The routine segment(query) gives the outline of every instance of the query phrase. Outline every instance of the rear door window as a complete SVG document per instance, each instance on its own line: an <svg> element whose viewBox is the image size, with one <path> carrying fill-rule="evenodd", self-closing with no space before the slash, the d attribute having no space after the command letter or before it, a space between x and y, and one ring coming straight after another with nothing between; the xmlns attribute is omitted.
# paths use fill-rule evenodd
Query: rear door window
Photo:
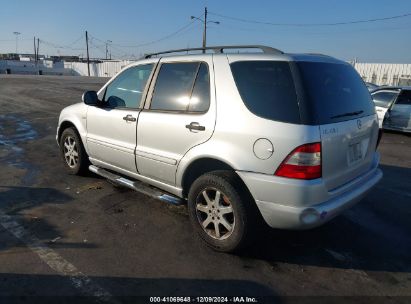
<svg viewBox="0 0 411 304"><path fill-rule="evenodd" d="M300 72L302 83L305 94L305 106L313 109L311 120L315 121L318 124L326 124L338 122L375 114L375 108L369 92L363 81L354 68L347 64L316 62L297 62L297 66Z"/></svg>
<svg viewBox="0 0 411 304"><path fill-rule="evenodd" d="M379 91L377 92L372 94L373 102L374 100L375 105L381 107L388 108L391 102L395 99L398 94L398 92L392 91Z"/></svg>
<svg viewBox="0 0 411 304"><path fill-rule="evenodd" d="M208 68L205 63L201 63L196 79L193 89L188 110L190 112L204 112L208 110L210 103L210 84Z"/></svg>
<svg viewBox="0 0 411 304"><path fill-rule="evenodd" d="M210 102L210 90L209 73L207 64L198 62L187 62L183 63L162 63L156 82L150 107L153 110L187 112L204 112L208 110Z"/></svg>
<svg viewBox="0 0 411 304"><path fill-rule="evenodd" d="M296 93L289 63L282 61L239 61L231 64L231 69L236 85L244 103L251 112L260 117L276 121L292 123L300 123L299 110Z"/></svg>

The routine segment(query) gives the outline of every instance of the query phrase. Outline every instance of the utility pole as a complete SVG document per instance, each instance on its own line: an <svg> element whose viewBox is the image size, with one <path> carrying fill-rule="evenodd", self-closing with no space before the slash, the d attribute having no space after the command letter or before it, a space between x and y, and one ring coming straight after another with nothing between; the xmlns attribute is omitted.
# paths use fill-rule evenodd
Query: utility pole
<svg viewBox="0 0 411 304"><path fill-rule="evenodd" d="M33 39L34 45L34 57L35 65L37 65L37 55L36 51L37 53L36 48L36 38L34 35L34 41Z"/></svg>
<svg viewBox="0 0 411 304"><path fill-rule="evenodd" d="M113 43L112 42L111 40L107 40L106 43L106 61L108 59L108 55L109 53L108 49L109 43ZM111 59L111 51L110 53L110 61Z"/></svg>
<svg viewBox="0 0 411 304"><path fill-rule="evenodd" d="M37 38L37 53L36 51L37 55L36 59L38 62L39 58L39 48L40 40L41 39Z"/></svg>
<svg viewBox="0 0 411 304"><path fill-rule="evenodd" d="M203 43L202 45L203 49L203 53L205 53L206 43L207 24L207 13L208 15L207 7L205 7L204 14L204 22L203 39Z"/></svg>
<svg viewBox="0 0 411 304"><path fill-rule="evenodd" d="M207 24L209 23L220 24L220 22L218 21L207 21L207 17L208 13L207 7L205 7L204 12L204 20L200 18L193 16L191 16L191 19L196 19L202 22L204 26L203 31L203 38L202 45L203 51L201 52L205 53L206 44L207 32Z"/></svg>
<svg viewBox="0 0 411 304"><path fill-rule="evenodd" d="M16 31L12 33L16 36L16 54L18 54L18 37L21 33Z"/></svg>
<svg viewBox="0 0 411 304"><path fill-rule="evenodd" d="M88 33L86 30L85 34L86 32L86 41L87 57L87 62L88 72L88 76L90 76L90 65L89 54L88 39Z"/></svg>

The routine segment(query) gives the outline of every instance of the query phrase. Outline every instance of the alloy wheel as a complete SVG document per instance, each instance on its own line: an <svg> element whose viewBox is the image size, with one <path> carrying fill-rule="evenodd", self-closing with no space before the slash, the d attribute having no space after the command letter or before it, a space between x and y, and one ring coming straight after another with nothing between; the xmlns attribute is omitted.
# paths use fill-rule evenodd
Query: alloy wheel
<svg viewBox="0 0 411 304"><path fill-rule="evenodd" d="M233 233L235 224L235 218L231 202L225 194L219 190L214 188L206 188L197 196L196 205L196 212L198 220L203 230L211 237L218 240L223 240L229 237Z"/></svg>

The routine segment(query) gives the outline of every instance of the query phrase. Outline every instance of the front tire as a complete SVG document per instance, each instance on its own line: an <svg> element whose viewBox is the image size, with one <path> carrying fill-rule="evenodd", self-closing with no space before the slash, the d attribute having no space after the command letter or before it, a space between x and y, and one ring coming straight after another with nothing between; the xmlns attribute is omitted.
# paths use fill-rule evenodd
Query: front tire
<svg viewBox="0 0 411 304"><path fill-rule="evenodd" d="M77 132L74 128L66 128L62 133L60 140L60 151L66 168L69 173L75 175L82 175L87 171L89 164L88 156L85 150L81 140Z"/></svg>
<svg viewBox="0 0 411 304"><path fill-rule="evenodd" d="M256 208L251 197L244 188L239 177L232 172L224 171L215 171L201 176L191 185L188 197L188 207L190 219L193 226L200 237L209 246L215 250L223 252L231 252L238 251L248 245L252 239L257 225L258 218L255 211Z"/></svg>

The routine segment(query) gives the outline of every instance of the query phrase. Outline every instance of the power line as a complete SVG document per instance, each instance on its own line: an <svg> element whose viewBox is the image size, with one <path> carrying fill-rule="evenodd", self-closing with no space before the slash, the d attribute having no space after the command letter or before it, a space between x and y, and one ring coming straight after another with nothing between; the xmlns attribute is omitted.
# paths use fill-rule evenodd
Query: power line
<svg viewBox="0 0 411 304"><path fill-rule="evenodd" d="M408 17L411 16L411 13L408 13L400 15L386 17L370 19L341 22L331 23L275 23L263 21L254 20L235 17L220 14L211 12L208 13L211 15L218 16L218 17L246 23L250 23L266 25L275 26L290 26L294 27L317 26L333 26L344 25L364 23L369 23L373 22L390 20Z"/></svg>
<svg viewBox="0 0 411 304"><path fill-rule="evenodd" d="M90 36L89 43L93 46L91 47L96 48L98 49L105 54L106 50L105 49L105 42L102 40L90 34L88 35ZM128 54L122 50L119 49L115 47L113 47L113 44L110 44L110 47L115 50L120 54L120 57L126 57ZM95 42L94 44L94 40L101 42L104 45L97 45Z"/></svg>
<svg viewBox="0 0 411 304"><path fill-rule="evenodd" d="M40 39L40 43L41 42L46 45L53 48L57 49L61 49L78 50L84 50L84 48L74 48L70 46L62 45L57 44L52 42L46 41L42 39ZM82 37L83 39L83 36Z"/></svg>
<svg viewBox="0 0 411 304"><path fill-rule="evenodd" d="M124 45L116 44L112 43L111 45L114 45L118 47L127 48L136 48L151 45L168 39L173 37L177 35L185 30L189 30L187 29L196 21L194 20L190 22L177 30L167 35L155 40L139 44L133 45ZM95 38L94 36L95 39L100 41L103 42L103 40Z"/></svg>
<svg viewBox="0 0 411 304"><path fill-rule="evenodd" d="M84 38L84 34L83 34L73 42L69 44L67 44L67 46L71 46L79 42L80 40L81 42Z"/></svg>

